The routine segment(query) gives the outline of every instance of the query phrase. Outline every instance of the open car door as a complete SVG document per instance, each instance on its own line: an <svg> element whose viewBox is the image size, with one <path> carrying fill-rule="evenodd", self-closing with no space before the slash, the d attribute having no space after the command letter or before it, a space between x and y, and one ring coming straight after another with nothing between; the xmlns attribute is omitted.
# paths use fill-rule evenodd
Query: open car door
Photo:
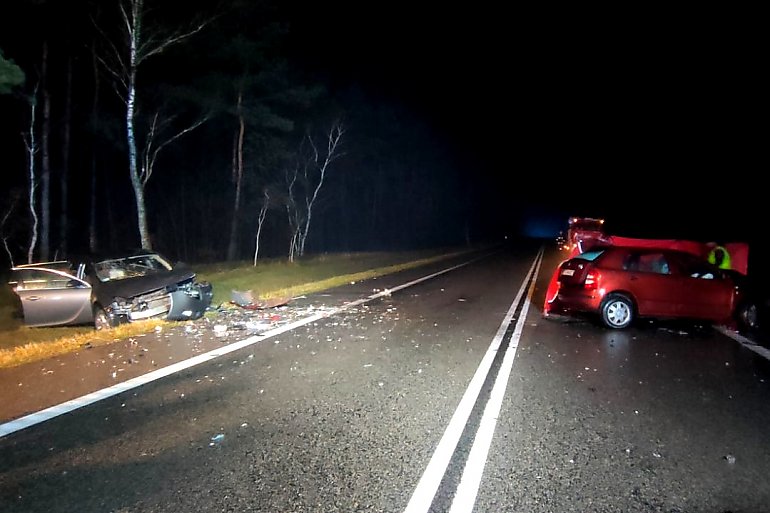
<svg viewBox="0 0 770 513"><path fill-rule="evenodd" d="M86 282L70 274L57 270L40 267L33 267L26 266L12 268L12 279L10 283L15 293L20 298L25 324L29 326L43 326L87 324L93 322L93 313L91 303L91 286Z"/></svg>

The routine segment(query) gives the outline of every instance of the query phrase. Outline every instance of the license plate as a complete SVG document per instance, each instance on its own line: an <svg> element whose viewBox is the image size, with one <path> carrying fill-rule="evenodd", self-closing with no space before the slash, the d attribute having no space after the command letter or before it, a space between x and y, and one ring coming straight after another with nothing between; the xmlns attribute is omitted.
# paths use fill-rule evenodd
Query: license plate
<svg viewBox="0 0 770 513"><path fill-rule="evenodd" d="M565 269L560 273L564 276L573 276L574 274L574 270L572 269Z"/></svg>

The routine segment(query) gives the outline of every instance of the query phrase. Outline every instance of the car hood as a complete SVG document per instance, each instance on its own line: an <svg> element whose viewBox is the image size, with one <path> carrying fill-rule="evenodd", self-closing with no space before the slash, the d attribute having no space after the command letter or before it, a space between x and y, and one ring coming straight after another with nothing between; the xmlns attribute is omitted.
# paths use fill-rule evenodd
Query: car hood
<svg viewBox="0 0 770 513"><path fill-rule="evenodd" d="M94 286L94 290L96 295L100 301L107 301L111 302L113 297L122 297L129 298L155 291L168 286L172 286L195 278L195 272L189 269L176 269L166 272L149 274L144 276L115 281L101 282Z"/></svg>

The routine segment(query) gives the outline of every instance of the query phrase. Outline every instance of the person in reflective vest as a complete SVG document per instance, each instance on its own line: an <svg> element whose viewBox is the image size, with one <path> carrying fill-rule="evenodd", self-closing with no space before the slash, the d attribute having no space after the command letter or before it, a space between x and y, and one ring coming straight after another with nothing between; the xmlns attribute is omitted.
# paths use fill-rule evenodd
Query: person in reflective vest
<svg viewBox="0 0 770 513"><path fill-rule="evenodd" d="M708 255L708 262L722 269L731 269L731 258L729 253L726 248L720 245L715 245L711 250Z"/></svg>

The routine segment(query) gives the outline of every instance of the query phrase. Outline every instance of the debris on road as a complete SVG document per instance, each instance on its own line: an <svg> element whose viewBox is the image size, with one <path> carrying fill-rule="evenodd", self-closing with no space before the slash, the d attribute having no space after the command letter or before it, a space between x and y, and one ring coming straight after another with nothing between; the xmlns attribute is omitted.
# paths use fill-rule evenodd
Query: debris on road
<svg viewBox="0 0 770 513"><path fill-rule="evenodd" d="M265 300L261 300L255 299L251 290L243 291L232 290L230 303L245 309L254 310L259 310L272 308L287 305L292 298L286 297L272 298Z"/></svg>

